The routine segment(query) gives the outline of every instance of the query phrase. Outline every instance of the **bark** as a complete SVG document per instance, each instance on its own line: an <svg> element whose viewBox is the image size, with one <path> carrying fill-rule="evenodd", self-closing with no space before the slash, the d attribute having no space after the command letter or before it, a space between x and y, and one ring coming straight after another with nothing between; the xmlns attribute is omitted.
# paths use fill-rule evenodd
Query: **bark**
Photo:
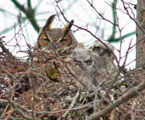
<svg viewBox="0 0 145 120"><path fill-rule="evenodd" d="M136 46L137 44L136 49L136 60L137 58L136 63L136 67L143 67L144 69L145 65L145 0L138 0L137 7L137 22L139 23L139 27L138 25L136 30L137 34L137 39Z"/></svg>

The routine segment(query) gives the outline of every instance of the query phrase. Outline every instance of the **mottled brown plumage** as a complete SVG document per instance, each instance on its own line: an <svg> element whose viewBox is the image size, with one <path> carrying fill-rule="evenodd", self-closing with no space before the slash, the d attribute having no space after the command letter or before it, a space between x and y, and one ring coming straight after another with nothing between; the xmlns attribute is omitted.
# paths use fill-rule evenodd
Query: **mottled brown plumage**
<svg viewBox="0 0 145 120"><path fill-rule="evenodd" d="M55 15L53 15L49 17L46 23L42 29L41 30L39 34L38 40L37 41L35 45L35 49L39 48L45 51L56 51L54 52L60 55L63 55L71 53L72 50L77 47L78 43L71 31L72 30L70 30L72 26L74 21L73 20L69 23L63 28L51 28L51 25L55 17Z"/></svg>

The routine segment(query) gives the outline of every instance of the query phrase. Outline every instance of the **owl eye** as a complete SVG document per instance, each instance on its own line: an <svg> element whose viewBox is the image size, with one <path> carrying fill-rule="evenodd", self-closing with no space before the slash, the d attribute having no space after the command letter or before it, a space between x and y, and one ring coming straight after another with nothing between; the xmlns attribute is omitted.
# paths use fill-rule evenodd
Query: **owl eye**
<svg viewBox="0 0 145 120"><path fill-rule="evenodd" d="M111 52L107 51L109 50L104 49L101 53L100 56L102 57L106 56L110 57L111 56Z"/></svg>
<svg viewBox="0 0 145 120"><path fill-rule="evenodd" d="M81 61L80 61L76 59L74 59L75 63L78 63L76 64L81 65L82 64Z"/></svg>
<svg viewBox="0 0 145 120"><path fill-rule="evenodd" d="M44 39L44 41L50 42L50 40L48 39Z"/></svg>
<svg viewBox="0 0 145 120"><path fill-rule="evenodd" d="M95 47L91 50L96 53L97 53L101 51L101 47Z"/></svg>
<svg viewBox="0 0 145 120"><path fill-rule="evenodd" d="M90 59L84 61L87 65L91 65L92 64L92 60Z"/></svg>
<svg viewBox="0 0 145 120"><path fill-rule="evenodd" d="M62 42L67 40L67 37L63 37L60 41L61 42L62 40Z"/></svg>
<svg viewBox="0 0 145 120"><path fill-rule="evenodd" d="M50 41L46 35L45 37L44 35L43 40L46 41L50 42Z"/></svg>
<svg viewBox="0 0 145 120"><path fill-rule="evenodd" d="M57 44L59 44L61 42L65 42L67 39L67 37L62 37L57 40Z"/></svg>

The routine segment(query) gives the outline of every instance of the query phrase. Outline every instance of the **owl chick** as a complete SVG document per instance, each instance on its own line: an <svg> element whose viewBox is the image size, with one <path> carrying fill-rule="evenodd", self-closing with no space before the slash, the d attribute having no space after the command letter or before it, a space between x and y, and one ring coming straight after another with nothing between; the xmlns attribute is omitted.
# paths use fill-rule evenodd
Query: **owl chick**
<svg viewBox="0 0 145 120"><path fill-rule="evenodd" d="M59 54L61 55L70 53L72 50L72 49L76 48L78 43L77 41L70 30L72 26L74 21L73 20L67 25L63 28L51 28L51 25L55 17L55 15L53 15L49 17L46 23L42 29L41 30L39 34L39 36L34 48L36 49L39 48L45 51L54 51Z"/></svg>
<svg viewBox="0 0 145 120"><path fill-rule="evenodd" d="M88 89L91 90L95 88L99 85L108 85L108 84L117 74L118 70L112 59L109 58L112 57L112 53L109 52L111 51L106 51L108 50L104 47L98 45L100 44L97 44L97 46L92 46L91 49L86 49L78 48L74 49L71 55L72 59L73 59L73 63L75 64L72 69L77 77L79 81L82 85L80 86L84 86ZM103 55L101 54L102 52L103 54Z"/></svg>
<svg viewBox="0 0 145 120"><path fill-rule="evenodd" d="M106 63L105 63L106 61L97 55L92 52L92 51L88 49L87 49L78 48L74 49L71 56L75 65L74 64L72 70L76 71L74 72L77 77L79 82L80 82L81 86L82 86L88 89L89 90L94 90L94 88L98 86L101 82L103 82L108 79L108 77L106 73Z"/></svg>
<svg viewBox="0 0 145 120"><path fill-rule="evenodd" d="M82 90L84 88L88 90L92 90L95 86L97 83L93 74L96 74L93 72L96 72L94 67L95 63L94 53L93 55L92 53L89 49L77 48L76 49L75 48L70 56L72 61L71 64L72 62L72 64L70 69L72 70L74 74L77 78L77 81L76 81L78 88L79 86ZM99 57L98 60L100 59Z"/></svg>
<svg viewBox="0 0 145 120"><path fill-rule="evenodd" d="M115 60L114 48L111 44L105 43L104 44L98 41L95 41L93 45L89 48L92 52L98 56L103 60L105 64L105 69L103 70L105 70L108 77L110 76L110 79L112 79L117 75L119 71L117 70L119 70L117 66L117 64L116 66L114 62L116 61Z"/></svg>

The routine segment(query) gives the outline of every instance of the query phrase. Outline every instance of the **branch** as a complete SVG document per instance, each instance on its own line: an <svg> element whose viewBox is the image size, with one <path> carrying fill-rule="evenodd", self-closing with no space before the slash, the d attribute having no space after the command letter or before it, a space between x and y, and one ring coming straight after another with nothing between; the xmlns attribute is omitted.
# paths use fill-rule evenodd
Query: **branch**
<svg viewBox="0 0 145 120"><path fill-rule="evenodd" d="M26 111L27 112L29 111L24 106L22 106L9 99L10 100L0 99L0 102L7 103L10 104L10 106L12 106L15 112L15 111L19 113L27 120L33 120L33 118L25 114L22 110ZM21 110L21 109L23 109Z"/></svg>
<svg viewBox="0 0 145 120"><path fill-rule="evenodd" d="M121 39L120 37L115 39L114 43L116 41L122 40L126 38L136 34L136 32L131 32L126 34L122 36L121 35ZM113 42L113 41L112 40L112 42Z"/></svg>
<svg viewBox="0 0 145 120"><path fill-rule="evenodd" d="M125 4L124 0L121 0L125 11L126 11L126 13L129 17L130 19L134 21L136 25L142 32L143 33L145 34L145 31L144 30L141 26L137 20L136 22L136 19L131 16L129 12L128 8L130 8L128 4L127 3L128 7L126 7L126 2Z"/></svg>
<svg viewBox="0 0 145 120"><path fill-rule="evenodd" d="M99 13L93 4L88 0L87 1L88 3L94 10L102 19L110 23L114 26L119 26L115 23L117 22L112 21L114 22L112 22L104 17L101 13ZM115 0L115 1L116 1L117 0ZM114 6L114 8L115 8L115 7Z"/></svg>
<svg viewBox="0 0 145 120"><path fill-rule="evenodd" d="M2 41L2 40L4 37L5 36L1 37L0 38L0 48L3 50L1 51L7 54L11 57L13 57L12 53L5 47Z"/></svg>
<svg viewBox="0 0 145 120"><path fill-rule="evenodd" d="M88 33L97 40L101 43L109 50L110 50L110 51L113 55L117 63L118 67L120 67L119 62L116 56L113 51L111 51L109 47L99 38L97 36L87 29L79 26L75 24L72 24L79 29L87 32ZM60 13L66 22L71 23L69 21L65 16L63 12L58 4L59 3L55 0L56 2L56 4L60 12Z"/></svg>
<svg viewBox="0 0 145 120"><path fill-rule="evenodd" d="M34 29L38 32L39 32L39 28L40 28L36 20L34 14L35 16L35 11L32 7L31 9L31 4L30 0L28 1L29 3L28 4L28 8L27 9L16 0L11 0L16 7L25 14L28 19L32 25Z"/></svg>
<svg viewBox="0 0 145 120"><path fill-rule="evenodd" d="M27 2L28 8L32 9L32 7L31 0L27 0Z"/></svg>
<svg viewBox="0 0 145 120"><path fill-rule="evenodd" d="M112 26L112 32L110 38L106 41L111 42L112 42L113 39L114 41L116 32L116 27L117 25L118 27L116 17L116 12L117 0L114 0L112 3L112 11L113 19L113 23L116 24ZM118 41L117 40L117 42L118 42ZM115 26L115 25L116 25L116 26Z"/></svg>
<svg viewBox="0 0 145 120"><path fill-rule="evenodd" d="M140 94L138 93L145 89L145 81L144 81L142 82L137 86L131 89L126 93L114 102L113 104L109 105L104 109L99 112L94 113L90 116L89 120L96 120L105 115L111 111L115 108L117 107L123 103L127 102L128 100Z"/></svg>
<svg viewBox="0 0 145 120"><path fill-rule="evenodd" d="M63 115L64 119L66 117L69 112L69 110L71 110L74 106L76 103L80 93L80 91L78 90L71 103L68 109Z"/></svg>
<svg viewBox="0 0 145 120"><path fill-rule="evenodd" d="M33 120L33 118L27 115L21 110L19 105L10 100L8 100L9 104L13 107L14 111L18 112L19 113L27 120Z"/></svg>

